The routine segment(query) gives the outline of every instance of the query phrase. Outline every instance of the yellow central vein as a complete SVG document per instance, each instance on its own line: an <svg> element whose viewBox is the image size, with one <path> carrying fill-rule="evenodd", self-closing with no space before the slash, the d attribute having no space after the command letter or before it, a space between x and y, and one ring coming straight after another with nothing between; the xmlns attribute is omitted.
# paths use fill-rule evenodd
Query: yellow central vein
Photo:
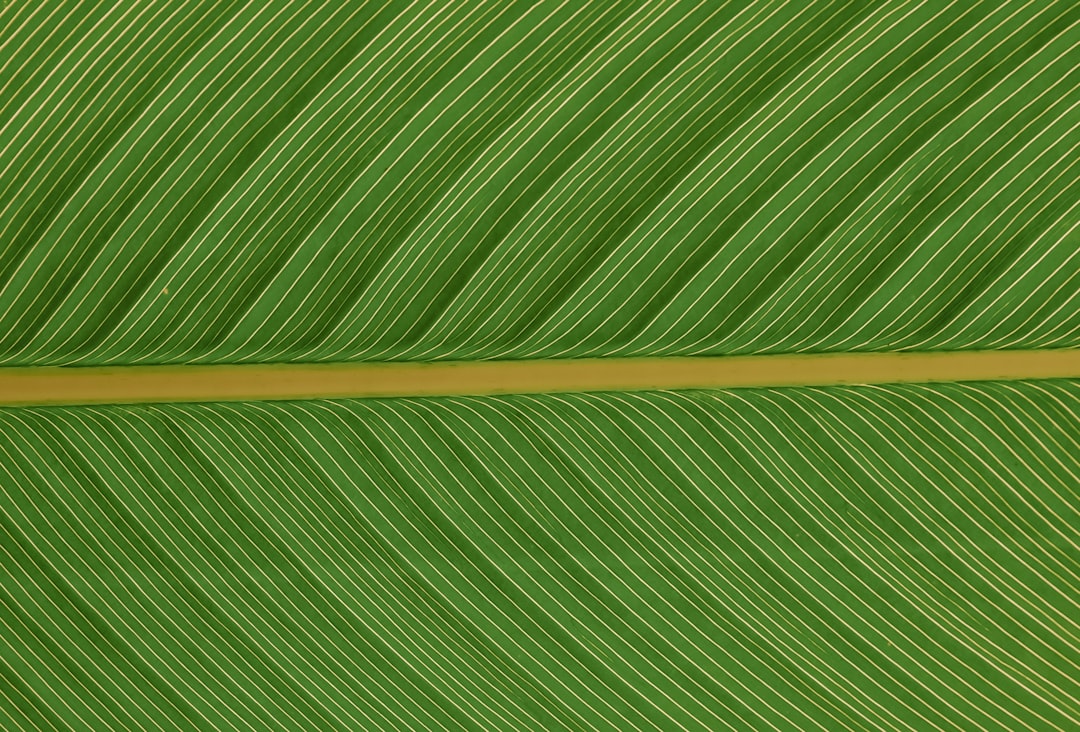
<svg viewBox="0 0 1080 732"><path fill-rule="evenodd" d="M280 400L325 398L462 395L523 393L753 387L1064 378L1080 378L1080 350L890 353L856 353L675 358L610 358L606 359L400 363L205 365L90 367L36 367L0 369L0 405L64 405L114 403Z"/></svg>

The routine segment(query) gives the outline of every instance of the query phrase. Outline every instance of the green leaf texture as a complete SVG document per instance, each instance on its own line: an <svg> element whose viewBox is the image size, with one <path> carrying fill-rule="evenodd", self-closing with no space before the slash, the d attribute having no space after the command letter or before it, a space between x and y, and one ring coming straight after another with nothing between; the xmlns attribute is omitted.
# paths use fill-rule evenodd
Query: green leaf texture
<svg viewBox="0 0 1080 732"><path fill-rule="evenodd" d="M1079 185L1080 5L1070 0L1029 2L326 2L9 2L0 11L0 365L467 359L836 351L1075 347L1080 344Z"/></svg>
<svg viewBox="0 0 1080 732"><path fill-rule="evenodd" d="M969 385L800 388L725 391L0 410L0 613L0 710L5 728L137 729L814 730L1052 730L1080 726L1077 505L1080 446L1080 381L1042 381Z"/></svg>
<svg viewBox="0 0 1080 732"><path fill-rule="evenodd" d="M459 360L1080 347L1080 5L1073 0L978 2L495 0L358 2L5 0L0 6L0 366ZM1080 719L1080 380L959 384L0 409L0 730L794 730L1076 730Z"/></svg>

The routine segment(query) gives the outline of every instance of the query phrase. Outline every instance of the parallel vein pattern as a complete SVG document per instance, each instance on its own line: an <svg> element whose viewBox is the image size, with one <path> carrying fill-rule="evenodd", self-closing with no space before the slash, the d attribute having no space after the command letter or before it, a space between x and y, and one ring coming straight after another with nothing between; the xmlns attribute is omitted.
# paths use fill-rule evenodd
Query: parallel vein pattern
<svg viewBox="0 0 1080 732"><path fill-rule="evenodd" d="M843 730L1050 730L1080 726L1079 551L1080 381L951 385L127 407L0 409L0 726L17 729Z"/></svg>
<svg viewBox="0 0 1080 732"><path fill-rule="evenodd" d="M546 2L239 3L166 0L98 4L8 2L0 12L0 365L468 359L834 351L1077 347L1080 343L1080 109L1080 4L1066 0L1038 2Z"/></svg>

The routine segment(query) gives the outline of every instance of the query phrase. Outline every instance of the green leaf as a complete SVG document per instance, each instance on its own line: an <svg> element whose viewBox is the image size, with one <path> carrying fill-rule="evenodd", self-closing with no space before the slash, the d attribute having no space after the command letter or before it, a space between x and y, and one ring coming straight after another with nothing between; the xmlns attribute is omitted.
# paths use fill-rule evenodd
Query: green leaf
<svg viewBox="0 0 1080 732"><path fill-rule="evenodd" d="M0 410L2 621L6 626L0 708L20 720L51 713L70 727L358 729L1066 729L1077 720L1077 494L1080 384L1051 381L984 385L798 388L696 392Z"/></svg>
<svg viewBox="0 0 1080 732"><path fill-rule="evenodd" d="M1080 348L1079 5L1074 2L623 2L309 2L5 0L0 7L0 366L463 360ZM1080 728L1080 495L1080 379L959 384L0 409L0 728L103 730L1052 730Z"/></svg>
<svg viewBox="0 0 1080 732"><path fill-rule="evenodd" d="M1067 2L1016 4L703 3L523 3L247 5L168 2L147 5L9 4L0 15L5 61L0 78L0 362L7 365L468 359L883 350L1075 347L1080 341L1077 212L1078 5Z"/></svg>

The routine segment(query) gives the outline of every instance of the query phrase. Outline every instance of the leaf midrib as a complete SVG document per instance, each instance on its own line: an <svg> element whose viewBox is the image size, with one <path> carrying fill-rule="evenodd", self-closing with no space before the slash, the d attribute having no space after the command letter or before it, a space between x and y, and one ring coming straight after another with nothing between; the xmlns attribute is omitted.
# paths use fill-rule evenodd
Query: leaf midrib
<svg viewBox="0 0 1080 732"><path fill-rule="evenodd" d="M918 383L1065 378L1080 378L1080 349L1048 349L1036 350L790 354L746 356L573 359L556 360L249 364L75 367L24 367L0 369L0 405L59 405L123 403L293 400L297 399L474 395L524 393L625 391L892 383Z"/></svg>

